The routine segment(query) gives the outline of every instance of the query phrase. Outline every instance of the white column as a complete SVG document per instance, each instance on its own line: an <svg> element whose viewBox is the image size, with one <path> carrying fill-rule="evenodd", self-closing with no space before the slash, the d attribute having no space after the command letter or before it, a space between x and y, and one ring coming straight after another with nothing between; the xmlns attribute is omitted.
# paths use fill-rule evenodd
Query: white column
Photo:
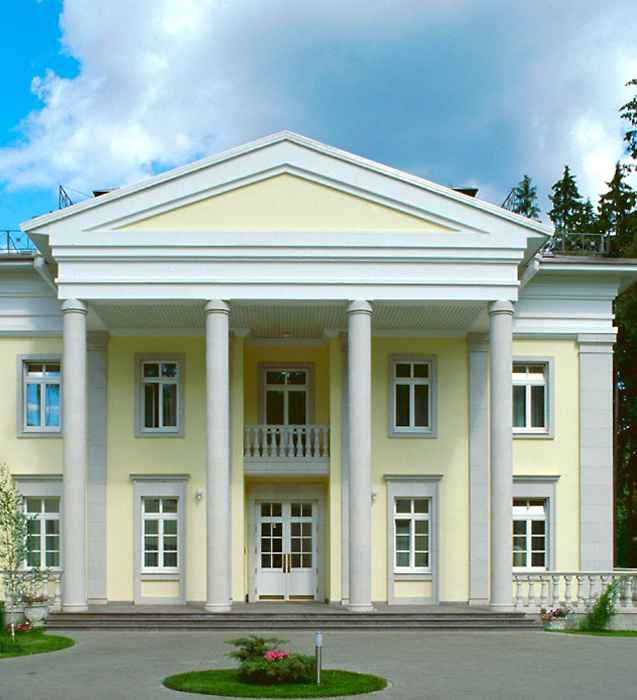
<svg viewBox="0 0 637 700"><path fill-rule="evenodd" d="M63 522L62 543L63 551L62 564L64 572L62 598L62 608L64 612L78 612L87 610L86 518L87 448L87 424L86 407L87 393L86 370L86 305L81 301L70 299L62 303L63 324L62 393L63 459L63 501L62 512Z"/></svg>
<svg viewBox="0 0 637 700"><path fill-rule="evenodd" d="M490 327L490 494L491 519L490 585L490 603L493 608L512 609L512 326L513 306L510 301L497 301L489 305Z"/></svg>
<svg viewBox="0 0 637 700"><path fill-rule="evenodd" d="M349 361L348 365L349 459L349 610L363 612L372 610L371 599L371 323L372 305L366 301L353 301L348 306L348 335Z"/></svg>
<svg viewBox="0 0 637 700"><path fill-rule="evenodd" d="M206 303L205 309L206 321L206 364L207 476L206 502L207 510L207 600L204 609L209 612L228 612L231 608L231 593L230 554L231 538L230 479L229 409L229 306L225 301L214 300Z"/></svg>

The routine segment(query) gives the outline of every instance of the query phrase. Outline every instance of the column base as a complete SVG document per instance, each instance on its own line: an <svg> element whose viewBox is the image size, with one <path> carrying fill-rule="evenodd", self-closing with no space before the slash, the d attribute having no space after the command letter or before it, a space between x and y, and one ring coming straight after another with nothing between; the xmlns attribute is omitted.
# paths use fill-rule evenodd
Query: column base
<svg viewBox="0 0 637 700"><path fill-rule="evenodd" d="M74 604L62 603L62 613L76 613L87 612L89 608L87 604Z"/></svg>
<svg viewBox="0 0 637 700"><path fill-rule="evenodd" d="M210 613L224 613L231 612L232 606L228 604L222 604L206 603L204 606L204 611Z"/></svg>
<svg viewBox="0 0 637 700"><path fill-rule="evenodd" d="M373 605L369 604L348 604L347 607L348 611L358 613L363 613L374 612L375 609Z"/></svg>
<svg viewBox="0 0 637 700"><path fill-rule="evenodd" d="M493 604L489 604L489 609L494 612L515 612L515 607L512 603L510 604L495 604L491 603Z"/></svg>

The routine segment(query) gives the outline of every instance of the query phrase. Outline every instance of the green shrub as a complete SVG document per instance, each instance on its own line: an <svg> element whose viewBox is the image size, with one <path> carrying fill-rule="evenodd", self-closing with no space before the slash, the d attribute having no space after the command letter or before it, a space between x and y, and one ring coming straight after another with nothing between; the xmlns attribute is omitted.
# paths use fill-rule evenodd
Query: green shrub
<svg viewBox="0 0 637 700"><path fill-rule="evenodd" d="M586 606L587 612L585 617L579 624L581 630L594 632L607 629L612 618L616 611L615 605L619 592L620 579L616 579L606 587L604 591L591 603Z"/></svg>
<svg viewBox="0 0 637 700"><path fill-rule="evenodd" d="M288 684L293 683L312 683L314 679L314 657L298 654L288 654L279 650L287 641L276 638L264 638L254 635L244 638L240 638L226 642L238 648L229 654L233 658L239 660L238 678L243 682L264 685Z"/></svg>
<svg viewBox="0 0 637 700"><path fill-rule="evenodd" d="M5 653L18 653L21 649L21 645L18 637L13 637L8 634L4 633L0 635L0 654Z"/></svg>

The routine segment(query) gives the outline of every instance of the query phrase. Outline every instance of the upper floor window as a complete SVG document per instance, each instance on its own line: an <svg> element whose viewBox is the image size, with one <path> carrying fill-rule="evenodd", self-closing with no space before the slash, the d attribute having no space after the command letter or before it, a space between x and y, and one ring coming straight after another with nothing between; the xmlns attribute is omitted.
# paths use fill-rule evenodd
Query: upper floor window
<svg viewBox="0 0 637 700"><path fill-rule="evenodd" d="M265 370L265 408L267 425L307 425L308 395L308 370L303 368L293 368L289 369L279 368Z"/></svg>
<svg viewBox="0 0 637 700"><path fill-rule="evenodd" d="M547 501L543 499L513 499L513 568L547 568L548 555L547 520Z"/></svg>
<svg viewBox="0 0 637 700"><path fill-rule="evenodd" d="M60 566L60 498L54 497L24 497L25 512L31 518L27 524L27 555L26 566L36 568L51 568Z"/></svg>
<svg viewBox="0 0 637 700"><path fill-rule="evenodd" d="M513 425L514 431L522 433L546 433L548 429L548 363L529 363L513 362Z"/></svg>
<svg viewBox="0 0 637 700"><path fill-rule="evenodd" d="M435 406L435 358L417 357L405 357L395 356L390 358L390 436L435 436L435 418L434 414Z"/></svg>
<svg viewBox="0 0 637 700"><path fill-rule="evenodd" d="M138 380L136 390L137 436L183 436L183 356L168 355L166 356L138 356L137 361Z"/></svg>
<svg viewBox="0 0 637 700"><path fill-rule="evenodd" d="M60 432L61 420L61 408L60 404L61 388L61 372L59 360L26 360L22 362L22 433L45 433Z"/></svg>

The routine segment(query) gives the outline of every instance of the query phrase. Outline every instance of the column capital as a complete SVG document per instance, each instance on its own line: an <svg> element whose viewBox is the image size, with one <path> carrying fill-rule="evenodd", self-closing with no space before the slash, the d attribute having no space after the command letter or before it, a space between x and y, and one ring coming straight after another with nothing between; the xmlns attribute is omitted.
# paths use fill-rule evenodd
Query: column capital
<svg viewBox="0 0 637 700"><path fill-rule="evenodd" d="M223 313L229 315L230 311L230 307L228 303L222 300L210 300L205 303L204 310L206 314L213 313Z"/></svg>
<svg viewBox="0 0 637 700"><path fill-rule="evenodd" d="M67 299L62 302L61 309L62 313L73 312L87 314L87 305L83 302L79 300L75 299Z"/></svg>
<svg viewBox="0 0 637 700"><path fill-rule="evenodd" d="M372 304L368 301L364 300L353 300L348 303L347 308L347 314L353 314L358 313L371 315L373 310Z"/></svg>
<svg viewBox="0 0 637 700"><path fill-rule="evenodd" d="M501 314L508 314L513 315L514 311L514 307L512 302L508 300L500 300L492 302L488 305L488 315Z"/></svg>

